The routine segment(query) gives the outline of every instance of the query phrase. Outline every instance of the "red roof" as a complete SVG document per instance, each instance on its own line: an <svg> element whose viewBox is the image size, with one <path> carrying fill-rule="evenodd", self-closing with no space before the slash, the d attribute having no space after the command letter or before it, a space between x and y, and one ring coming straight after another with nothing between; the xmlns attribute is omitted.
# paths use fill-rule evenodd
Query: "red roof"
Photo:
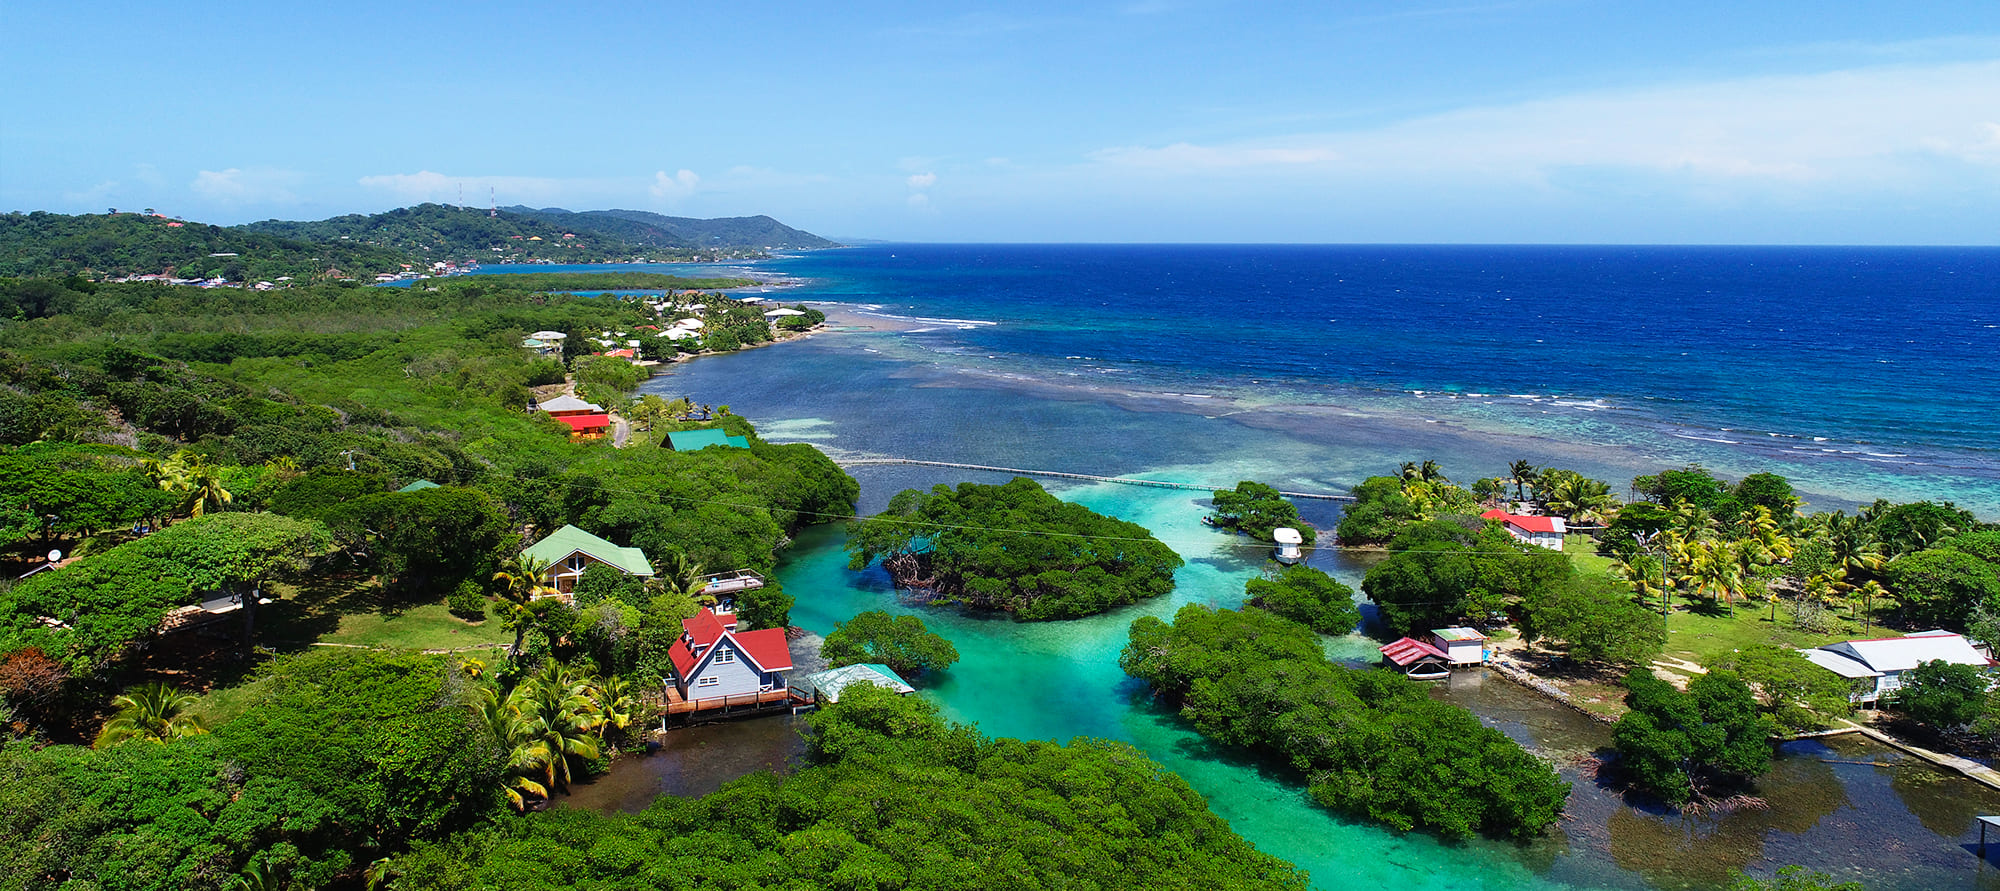
<svg viewBox="0 0 2000 891"><path fill-rule="evenodd" d="M606 357L629 358L633 358L635 355L633 350L628 348L619 348L601 354Z"/></svg>
<svg viewBox="0 0 2000 891"><path fill-rule="evenodd" d="M684 679L688 678L697 661L696 657L691 652L684 641L677 640L670 647L669 652L670 658L680 676Z"/></svg>
<svg viewBox="0 0 2000 891"><path fill-rule="evenodd" d="M733 634L732 639L765 671L791 670L793 664L785 631L781 627Z"/></svg>
<svg viewBox="0 0 2000 891"><path fill-rule="evenodd" d="M1449 657L1445 652L1425 642L1407 636L1380 648L1383 655L1398 666L1407 666L1427 656L1448 661Z"/></svg>
<svg viewBox="0 0 2000 891"><path fill-rule="evenodd" d="M716 620L725 627L730 627L735 625L737 621L735 613L723 612L721 613L714 613Z"/></svg>
<svg viewBox="0 0 2000 891"><path fill-rule="evenodd" d="M571 427L574 431L581 432L606 429L610 426L609 416L604 414L592 414L590 415L560 416L552 416L557 420Z"/></svg>
<svg viewBox="0 0 2000 891"><path fill-rule="evenodd" d="M1513 515L1496 507L1481 514L1481 518L1498 520L1505 524L1529 532L1552 533L1556 531L1554 524L1556 517Z"/></svg>
<svg viewBox="0 0 2000 891"><path fill-rule="evenodd" d="M724 635L726 629L713 613L703 609L693 617L683 620L684 629L696 647L706 647L713 644Z"/></svg>

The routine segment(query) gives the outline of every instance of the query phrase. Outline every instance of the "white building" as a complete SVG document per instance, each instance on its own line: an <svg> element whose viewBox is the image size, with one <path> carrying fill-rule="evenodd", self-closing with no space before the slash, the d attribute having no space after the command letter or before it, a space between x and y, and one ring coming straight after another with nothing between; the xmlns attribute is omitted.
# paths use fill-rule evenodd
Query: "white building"
<svg viewBox="0 0 2000 891"><path fill-rule="evenodd" d="M1977 651L1964 636L1940 629L1893 638L1846 641L1801 651L1808 660L1841 676L1861 683L1850 698L1857 703L1873 702L1903 687L1903 675L1923 663L1941 660L1949 663L1989 668L1993 663Z"/></svg>
<svg viewBox="0 0 2000 891"><path fill-rule="evenodd" d="M1556 551L1562 551L1566 526L1563 518L1550 516L1527 516L1510 514L1496 507L1481 514L1481 518L1499 521L1512 537L1519 541Z"/></svg>

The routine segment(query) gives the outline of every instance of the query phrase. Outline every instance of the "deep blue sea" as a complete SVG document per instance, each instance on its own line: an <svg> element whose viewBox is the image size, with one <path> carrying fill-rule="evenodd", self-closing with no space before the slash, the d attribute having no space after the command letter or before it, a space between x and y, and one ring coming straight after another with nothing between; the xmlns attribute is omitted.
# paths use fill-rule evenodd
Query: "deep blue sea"
<svg viewBox="0 0 2000 891"><path fill-rule="evenodd" d="M838 458L896 457L1226 485L1253 478L1301 491L1337 492L1409 460L1437 459L1456 480L1505 475L1509 460L1574 468L1623 488L1630 477L1696 461L1732 477L1768 469L1789 476L1819 510L1873 501L1945 498L2000 519L2000 250L1876 249L892 245L806 254L739 267L760 276L805 282L757 296L824 304L832 330L769 347L663 367L646 390L733 407L771 440L810 442ZM1569 766L1568 757L1608 744L1607 730L1484 672L1458 674L1440 693L1558 764L1575 785L1565 823L1531 845L1444 841L1343 818L1312 805L1292 776L1206 743L1116 668L1130 621L1192 604L1237 606L1269 549L1203 526L1203 493L1045 479L1059 496L1144 525L1188 560L1171 595L1083 620L1028 624L925 608L899 598L879 569L848 571L839 524L809 528L782 554L776 574L796 601L793 624L822 635L866 608L921 614L964 658L921 691L950 717L992 734L1033 738L1103 737L1132 743L1189 782L1245 838L1309 870L1316 890L1424 890L1719 889L1739 870L1764 876L1798 862L1876 890L2000 889L2000 870L1971 854L1977 813L2000 813L2000 795L1864 741L1791 742L1758 788L1771 807L1704 818L1633 805ZM905 487L1004 480L1005 474L900 465L855 465L865 514ZM1322 548L1309 561L1357 587L1369 556ZM1369 662L1379 642L1354 634L1324 638L1331 658ZM1337 503L1300 501L1303 518L1323 529L1338 520ZM701 275L737 267L664 269Z"/></svg>
<svg viewBox="0 0 2000 891"><path fill-rule="evenodd" d="M1335 405L1483 430L1536 434L1664 461L1697 460L1736 474L1774 468L1841 502L1947 496L1990 517L2000 516L2000 250L1952 248L1297 246L970 246L898 245L809 254L763 266L817 282L796 296L871 304L890 314L991 322L983 325L945 325L919 336L927 348L975 367L1071 382L1227 398L1245 405ZM1467 468L1454 476L1500 475L1490 468Z"/></svg>

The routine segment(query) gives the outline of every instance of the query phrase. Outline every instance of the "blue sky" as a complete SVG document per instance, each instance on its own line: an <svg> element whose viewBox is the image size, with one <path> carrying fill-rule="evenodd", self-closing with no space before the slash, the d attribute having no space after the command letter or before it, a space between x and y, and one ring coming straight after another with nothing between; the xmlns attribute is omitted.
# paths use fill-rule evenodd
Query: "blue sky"
<svg viewBox="0 0 2000 891"><path fill-rule="evenodd" d="M1808 243L2000 244L2000 3L1708 2L1225 3L1154 1L977 6L945 3L490 3L438 9L422 3L65 3L17 0L0 12L0 210L142 209L219 223L377 211L427 200L545 206L642 209L696 217L766 214L820 234L920 241Z"/></svg>

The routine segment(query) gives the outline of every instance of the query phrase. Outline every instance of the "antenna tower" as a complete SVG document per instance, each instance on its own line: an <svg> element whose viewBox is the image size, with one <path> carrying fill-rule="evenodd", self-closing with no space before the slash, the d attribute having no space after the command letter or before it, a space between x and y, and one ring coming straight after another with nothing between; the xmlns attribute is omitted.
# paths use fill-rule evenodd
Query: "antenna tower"
<svg viewBox="0 0 2000 891"><path fill-rule="evenodd" d="M462 210L465 209L463 194L463 185L462 182L458 184L458 209Z"/></svg>
<svg viewBox="0 0 2000 891"><path fill-rule="evenodd" d="M489 190L492 206L489 212L489 218L497 217L497 191L490 185Z"/></svg>

